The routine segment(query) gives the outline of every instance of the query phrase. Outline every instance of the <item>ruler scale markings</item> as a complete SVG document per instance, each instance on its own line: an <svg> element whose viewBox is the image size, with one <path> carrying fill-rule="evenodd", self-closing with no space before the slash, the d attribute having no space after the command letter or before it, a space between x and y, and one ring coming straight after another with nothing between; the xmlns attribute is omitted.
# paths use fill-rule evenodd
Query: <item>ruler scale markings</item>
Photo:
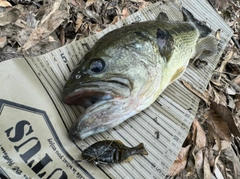
<svg viewBox="0 0 240 179"><path fill-rule="evenodd" d="M50 94L51 94L54 104L58 106L61 110L58 110L59 113L63 122L65 126L70 126L69 122L71 121L65 120L68 117L65 115L69 115L69 113L73 113L69 111L64 107L65 106L61 104L59 100L55 100L58 99L59 99L59 95L62 93L60 92L58 87L56 88L56 84L52 82L50 75L45 74L47 73L42 67L38 59L34 59L35 63L34 64L38 67L37 71L41 73L42 75L38 77L46 80L42 80L44 85L47 89ZM58 89L58 92L54 91L55 90L53 89ZM55 87L53 87L54 85Z"/></svg>
<svg viewBox="0 0 240 179"><path fill-rule="evenodd" d="M48 75L50 78L48 81L49 83L53 83L56 87L57 85L58 87L53 89L58 89L58 90L59 91L54 93L59 95L57 95L60 100L61 98L61 88L62 86L59 88L58 83L60 85L58 78L56 78L56 75L53 71L53 73L55 77L55 79L52 74L49 74L49 71L45 71ZM63 105L64 109L65 108L65 112L67 112L68 116L69 114L70 119L73 118L73 115L71 115L75 113L71 112L68 112L70 111L66 109L66 108L70 109L69 108L67 105ZM51 70L50 73L52 70L51 68Z"/></svg>
<svg viewBox="0 0 240 179"><path fill-rule="evenodd" d="M128 126L126 126L122 129L125 130L124 134L131 136L132 136L133 140L134 138L135 140L136 141L139 143L141 143L141 141L137 140L133 135L128 132L129 129ZM146 139L147 141L147 135L146 137L142 135L138 132L136 131L133 133L133 131L131 131L131 133L135 134L137 133L137 135L141 135L143 139ZM150 142L151 146L152 146L157 150L159 150L155 147L157 146L155 146L151 143ZM137 142L134 142L134 144L135 143Z"/></svg>
<svg viewBox="0 0 240 179"><path fill-rule="evenodd" d="M158 115L160 116L156 116L161 118L163 119L167 119L165 120L161 120L161 125L159 122L159 126L160 124L166 132L172 136L173 136L172 134L172 132L173 134L176 129L172 126L176 126L176 123L172 120L174 119L176 119L170 114L169 114L167 110L164 110L164 104L161 109L160 108L161 114ZM158 107L155 105L153 105L153 107ZM150 110L152 113L151 109ZM169 120L170 118L171 120ZM154 117L153 118L154 120ZM169 124L170 123L172 124Z"/></svg>
<svg viewBox="0 0 240 179"><path fill-rule="evenodd" d="M148 145L148 147L152 146L150 147L155 148L154 151L158 150L157 151L159 150L157 149L155 145L152 144L154 143L147 143L151 145ZM150 141L152 138L152 136L148 137L149 136L144 137L146 136L141 137L146 139L146 141ZM127 132L129 129L129 127L127 126L125 128ZM157 158L157 156L154 156L153 154L153 156ZM139 140L138 142L140 142ZM136 138L136 140L137 140L137 139Z"/></svg>
<svg viewBox="0 0 240 179"><path fill-rule="evenodd" d="M155 135L154 137L155 132L156 131L160 131L161 129L154 127L153 126L155 125L156 127L156 123L152 120L146 125L146 128L150 128L147 126L151 126L152 128L153 129L151 129L154 133L149 133L151 132L147 131L150 136L149 138L152 138L150 139L154 138L155 140ZM170 138L168 137L167 137L164 135L160 136L165 138L160 141L159 142L164 146L162 147L166 147L167 146L163 143L166 142L166 143L171 141L167 140ZM156 147L155 145L151 143L151 144L155 149ZM142 125L140 128L139 126L139 130L144 128L142 127ZM157 149L160 153L161 151ZM135 117L137 116L133 117L133 120ZM152 121L152 125L151 123ZM148 139L147 141L149 141Z"/></svg>
<svg viewBox="0 0 240 179"><path fill-rule="evenodd" d="M151 127L150 131L151 129L152 133L151 133L148 131L147 132L148 135L150 135L150 137L155 139L156 137L154 136L156 136L155 132L157 131L161 131L162 128L162 127L160 126L156 126L156 124L151 118L148 123L147 121L146 124L146 129L149 130L149 127ZM159 142L165 147L167 146L162 142L169 142L168 138L170 137L166 137L165 135L160 136L165 138L160 141ZM139 124L141 123L136 123L138 124L142 127L137 127L139 126L135 127L138 128L140 129L138 130L143 129L145 128L141 125ZM136 116L134 117L133 118L133 119L138 117ZM141 121L142 125L143 124L145 123ZM145 117L150 117L146 115L145 115ZM152 145L155 147L157 146ZM157 150L160 152L162 151ZM156 127L154 127L155 125ZM159 127L160 127L161 127L160 129Z"/></svg>

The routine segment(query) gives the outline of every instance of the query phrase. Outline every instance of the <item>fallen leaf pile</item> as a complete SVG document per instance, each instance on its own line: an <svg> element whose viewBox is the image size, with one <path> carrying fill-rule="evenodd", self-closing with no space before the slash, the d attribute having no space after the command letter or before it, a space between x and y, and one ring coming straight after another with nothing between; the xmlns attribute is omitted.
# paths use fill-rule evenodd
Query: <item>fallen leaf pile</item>
<svg viewBox="0 0 240 179"><path fill-rule="evenodd" d="M145 7L151 3L141 0L120 1L114 0L110 1L100 0L57 0L53 1L47 0L37 0L33 1L29 0L11 0L13 1L0 0L0 55L0 61L23 56L23 54L34 56L46 53L71 42L71 41L86 37L92 34L96 33L117 22L125 18L140 9Z"/></svg>
<svg viewBox="0 0 240 179"><path fill-rule="evenodd" d="M200 93L187 83L183 81L186 87L202 99L196 118L193 123L190 131L177 158L168 173L168 178L188 178L221 179L225 178L234 179L240 178L240 164L239 160L240 140L240 57L239 49L240 21L240 4L239 0L208 0L225 21L234 31L234 35L220 61L204 94ZM156 1L144 0L128 0L124 1L112 0L108 1L102 0L57 0L53 1L47 0L0 0L0 62L9 59L25 55L34 56L43 54L78 39L83 38L98 32Z"/></svg>

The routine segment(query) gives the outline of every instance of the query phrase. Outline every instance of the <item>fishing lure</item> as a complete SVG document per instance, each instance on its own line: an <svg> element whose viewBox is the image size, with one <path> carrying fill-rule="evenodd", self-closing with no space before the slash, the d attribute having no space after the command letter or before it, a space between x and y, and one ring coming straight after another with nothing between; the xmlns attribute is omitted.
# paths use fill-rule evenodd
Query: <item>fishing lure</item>
<svg viewBox="0 0 240 179"><path fill-rule="evenodd" d="M141 143L135 147L131 148L130 148L126 146L119 140L102 140L104 141L100 141L93 144L87 148L82 152L82 157L87 161L92 162L96 165L102 164L106 164L119 163L129 161L132 159L132 155L136 154L147 155L148 155L148 153L145 148L143 143Z"/></svg>

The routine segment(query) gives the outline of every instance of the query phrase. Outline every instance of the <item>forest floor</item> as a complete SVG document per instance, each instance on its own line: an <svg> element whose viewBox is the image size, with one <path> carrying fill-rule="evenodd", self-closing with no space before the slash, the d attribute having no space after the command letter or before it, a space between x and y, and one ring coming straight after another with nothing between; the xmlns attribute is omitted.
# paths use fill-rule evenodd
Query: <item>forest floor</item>
<svg viewBox="0 0 240 179"><path fill-rule="evenodd" d="M228 44L215 70L204 94L202 94L198 112L187 137L177 158L169 171L169 175L165 178L207 178L212 179L231 178L235 179L240 178L240 131L240 45L240 0L207 0L230 27L234 32L232 39ZM98 32L137 11L157 1L149 0L114 0L110 1L100 0L63 0L50 1L44 0L0 0L0 62L9 59L19 57L23 57L23 54L33 56L43 54L70 43L74 40L80 39L92 34Z"/></svg>

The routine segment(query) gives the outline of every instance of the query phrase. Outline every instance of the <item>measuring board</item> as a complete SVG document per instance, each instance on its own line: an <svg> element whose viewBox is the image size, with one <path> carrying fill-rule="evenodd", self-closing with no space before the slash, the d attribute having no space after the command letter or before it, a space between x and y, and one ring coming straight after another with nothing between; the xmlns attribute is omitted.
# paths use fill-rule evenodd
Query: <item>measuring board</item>
<svg viewBox="0 0 240 179"><path fill-rule="evenodd" d="M160 2L153 4L138 12L96 34L72 43L48 53L37 57L28 57L25 59L18 59L6 61L1 63L0 72L0 80L1 84L5 84L0 92L0 121L9 121L3 122L0 146L0 157L12 156L13 166L21 170L18 174L23 176L48 178L46 176L61 176L71 178L164 178L168 170L176 158L187 135L198 108L199 98L189 91L178 81L169 86L150 107L129 119L113 129L92 136L82 141L77 142L70 141L68 137L68 131L71 126L84 110L82 107L65 105L62 101L62 89L72 70L80 61L86 52L90 50L97 40L110 31L121 27L126 24L130 24L137 21L146 21L155 19L160 12L165 12L171 20L182 20L181 7L173 3L167 1L164 3ZM232 31L206 1L192 0L181 0L178 4L189 10L198 20L203 21L213 30L212 35L219 29L221 29L221 36L218 45L218 53L211 57L206 59L208 62L207 68L197 69L190 65L182 78L190 83L200 92L204 92L213 71L221 55L233 33ZM135 156L131 162L109 165L94 166L86 162L79 162L77 163L73 160L81 160L81 152L87 147L97 141L104 140L116 140L121 140L126 146L133 147L143 142L148 152L148 156ZM16 171L9 166L9 160L0 160L0 174L12 177L16 175ZM26 136L26 140L22 141L23 137L15 143L11 134L13 127L17 128L21 125L25 126ZM40 150L33 154L33 148ZM51 164L57 169L51 171ZM34 134L36 137L28 138L27 137ZM13 153L6 153L12 149ZM17 117L20 121L15 123ZM31 140L35 142L28 145ZM40 166L39 162L45 164ZM12 68L11 73L9 69Z"/></svg>

